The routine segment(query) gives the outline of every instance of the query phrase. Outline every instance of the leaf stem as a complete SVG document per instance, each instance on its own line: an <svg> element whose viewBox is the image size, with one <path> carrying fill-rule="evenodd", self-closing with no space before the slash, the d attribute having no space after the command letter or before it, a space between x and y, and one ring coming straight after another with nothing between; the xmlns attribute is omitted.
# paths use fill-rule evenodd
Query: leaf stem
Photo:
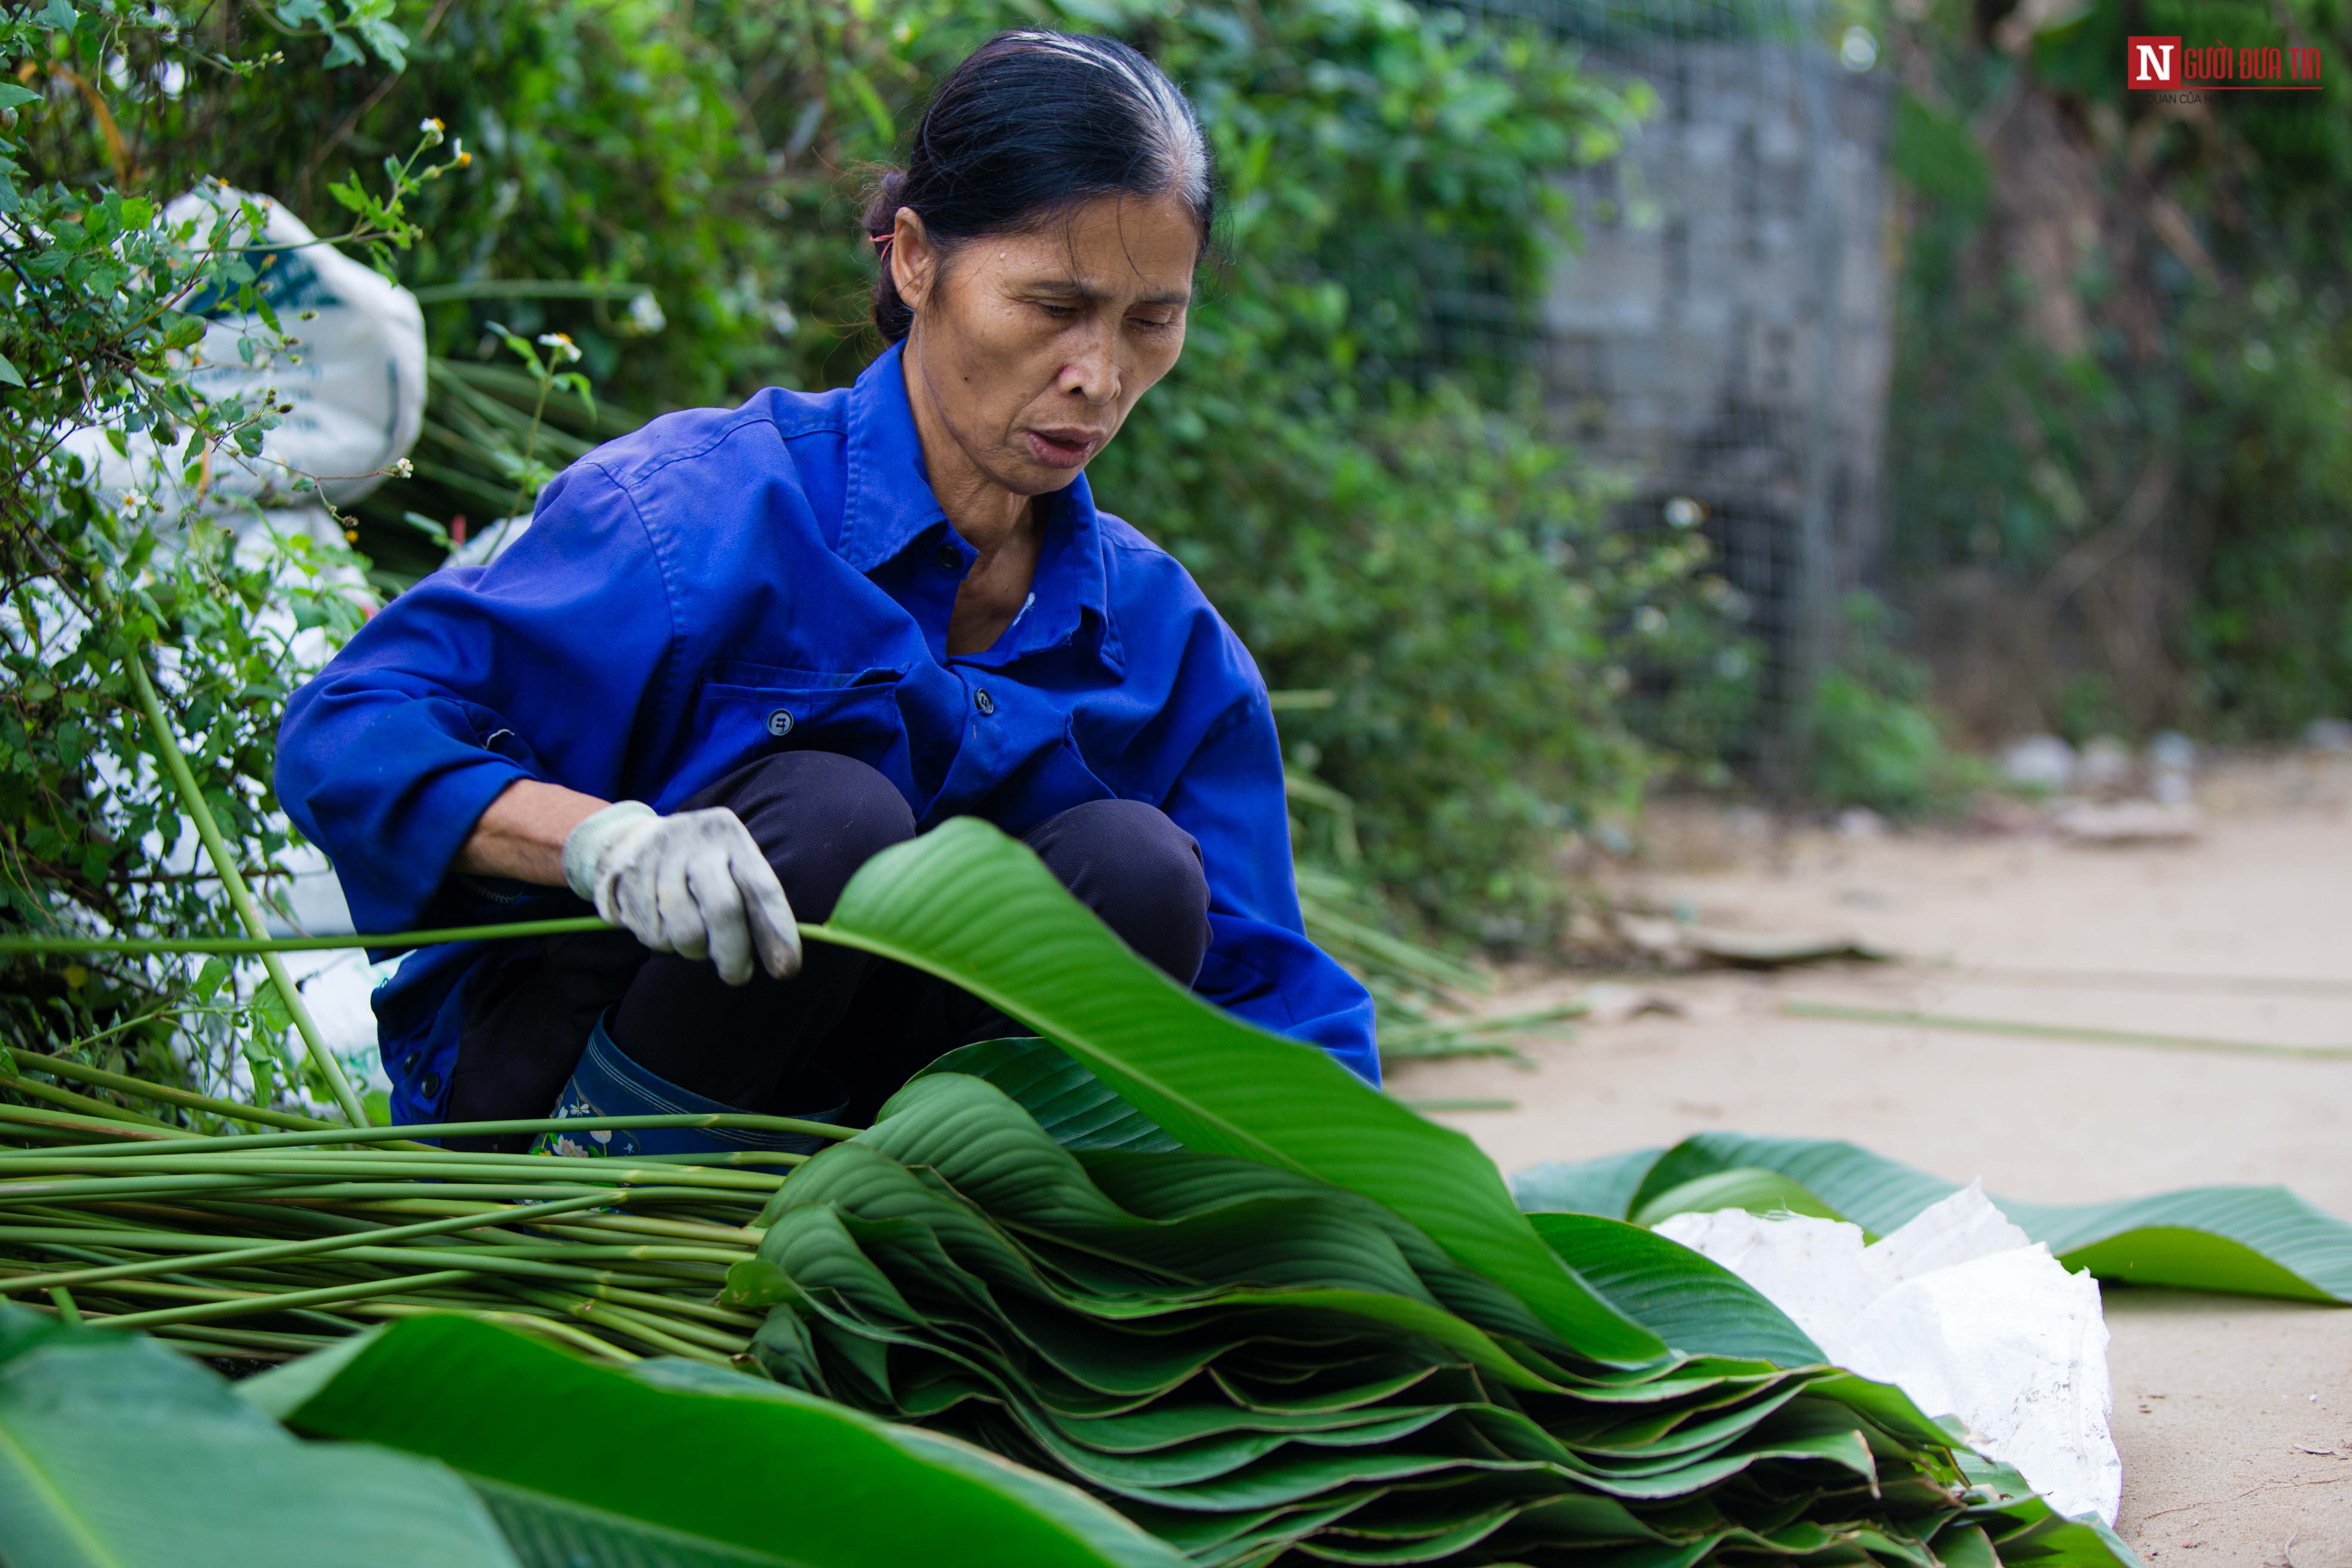
<svg viewBox="0 0 2352 1568"><path fill-rule="evenodd" d="M495 1217L470 1215L311 1239L204 1253L173 1255L114 1265L0 1280L0 1294L38 1288L55 1290L66 1286L154 1274L213 1269L401 1241L416 1237L479 1228L488 1223L521 1223L541 1215L565 1213L614 1201L604 1197L587 1197L517 1207L509 1215ZM125 1239L113 1245L137 1245Z"/></svg>
<svg viewBox="0 0 2352 1568"><path fill-rule="evenodd" d="M130 1328L268 1313L336 1301L355 1301L474 1279L477 1269L445 1269L402 1278L370 1280L352 1285L259 1295L237 1300L114 1316L103 1321L107 1327Z"/></svg>
<svg viewBox="0 0 2352 1568"><path fill-rule="evenodd" d="M550 1132L707 1128L764 1131L843 1141L856 1136L857 1129L823 1122L742 1112L599 1117L545 1118L470 1122L411 1124L384 1127L329 1127L296 1131L223 1136L203 1140L203 1153L229 1154L265 1150L341 1144L402 1142L417 1136L441 1139ZM151 1142L131 1145L60 1151L75 1156L112 1157L161 1146ZM567 1161L565 1179L575 1179L608 1161ZM410 1154L425 1153L444 1162L459 1152L427 1146L389 1152ZM555 1168L546 1156L488 1156L499 1160L527 1160L529 1168ZM172 1142L169 1152L184 1155L194 1152L186 1139ZM794 1163L801 1157L778 1153L778 1163ZM26 1160L47 1158L27 1154Z"/></svg>
<svg viewBox="0 0 2352 1568"><path fill-rule="evenodd" d="M197 953L244 956L371 949L400 950L450 942L519 939L614 929L597 917L590 916L390 933L366 933L277 938L266 936L130 939L75 935L0 936L0 953L101 952L149 956Z"/></svg>
<svg viewBox="0 0 2352 1568"><path fill-rule="evenodd" d="M29 1067L56 1077L71 1079L128 1095L210 1113L224 1119L289 1129L334 1129L340 1125L319 1119L245 1105L91 1067L69 1059L16 1047L10 1053L20 1067Z"/></svg>
<svg viewBox="0 0 2352 1568"><path fill-rule="evenodd" d="M163 710L142 655L135 651L124 662L159 754L239 918L254 938L266 938L268 931L262 913L236 868L236 859L225 839ZM368 1125L365 1111L337 1060L326 1044L299 992L276 952L263 952L263 963L311 1058L348 1121L356 1128Z"/></svg>

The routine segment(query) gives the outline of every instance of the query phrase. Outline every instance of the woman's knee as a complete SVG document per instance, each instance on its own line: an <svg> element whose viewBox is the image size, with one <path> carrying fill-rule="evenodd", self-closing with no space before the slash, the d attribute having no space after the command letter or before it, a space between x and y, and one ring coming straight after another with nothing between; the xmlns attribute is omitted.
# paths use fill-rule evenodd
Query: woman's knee
<svg viewBox="0 0 2352 1568"><path fill-rule="evenodd" d="M1157 807L1131 800L1105 800L1084 804L1056 816L1030 835L1026 841L1059 879L1141 955L1188 986L1199 971L1208 945L1208 884L1196 841Z"/></svg>
<svg viewBox="0 0 2352 1568"><path fill-rule="evenodd" d="M726 805L744 822L775 869L798 918L820 921L829 917L849 879L875 854L915 837L916 824L906 800L884 774L856 759L823 751L777 752L749 764L685 803L689 807Z"/></svg>

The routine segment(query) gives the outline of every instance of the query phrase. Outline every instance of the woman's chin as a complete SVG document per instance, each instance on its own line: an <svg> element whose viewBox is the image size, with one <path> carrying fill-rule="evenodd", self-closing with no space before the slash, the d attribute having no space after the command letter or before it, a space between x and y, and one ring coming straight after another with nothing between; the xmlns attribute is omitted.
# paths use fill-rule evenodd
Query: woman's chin
<svg viewBox="0 0 2352 1568"><path fill-rule="evenodd" d="M1002 481L1006 489L1022 495L1038 495L1055 492L1068 487L1082 473L1083 464L1063 466L1043 462L1024 449L1016 448L1007 456L1013 459L1005 464Z"/></svg>

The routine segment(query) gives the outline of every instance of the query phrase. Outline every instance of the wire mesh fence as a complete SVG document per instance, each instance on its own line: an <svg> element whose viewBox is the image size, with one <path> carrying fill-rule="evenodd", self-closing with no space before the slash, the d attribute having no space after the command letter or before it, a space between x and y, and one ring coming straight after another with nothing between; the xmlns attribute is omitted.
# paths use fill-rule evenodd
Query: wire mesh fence
<svg viewBox="0 0 2352 1568"><path fill-rule="evenodd" d="M1732 748L1755 779L1779 790L1795 789L1802 774L1809 690L1834 647L1839 600L1874 571L1881 537L1880 468L1892 333L1883 152L1888 110L1871 36L1818 0L1462 0L1461 11L1575 39L1601 76L1647 82L1658 101L1621 154L1570 179L1578 240L1559 263L1533 332L1472 278L1431 289L1438 351L1454 359L1510 363L1538 379L1557 433L1575 444L1618 489L1620 527L1703 530L1762 655L1754 718Z"/></svg>

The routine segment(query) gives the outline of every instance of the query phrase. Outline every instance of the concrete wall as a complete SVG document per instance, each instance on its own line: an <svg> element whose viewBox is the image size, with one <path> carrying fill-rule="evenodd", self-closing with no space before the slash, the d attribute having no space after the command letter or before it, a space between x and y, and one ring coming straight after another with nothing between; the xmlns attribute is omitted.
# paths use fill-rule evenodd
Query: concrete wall
<svg viewBox="0 0 2352 1568"><path fill-rule="evenodd" d="M1584 243L1559 267L1548 303L1545 374L1549 399L1567 435L1630 485L1629 521L1655 521L1665 500L1682 495L1702 501L1732 581L1748 594L1786 685L1821 655L1803 647L1810 634L1826 639L1826 606L1871 570L1881 535L1880 470L1891 341L1891 270L1885 245L1884 151L1888 108L1881 73L1854 76L1827 53L1771 45L1660 42L1635 55L1596 53L1594 66L1648 79L1662 101L1621 158L1572 182Z"/></svg>

